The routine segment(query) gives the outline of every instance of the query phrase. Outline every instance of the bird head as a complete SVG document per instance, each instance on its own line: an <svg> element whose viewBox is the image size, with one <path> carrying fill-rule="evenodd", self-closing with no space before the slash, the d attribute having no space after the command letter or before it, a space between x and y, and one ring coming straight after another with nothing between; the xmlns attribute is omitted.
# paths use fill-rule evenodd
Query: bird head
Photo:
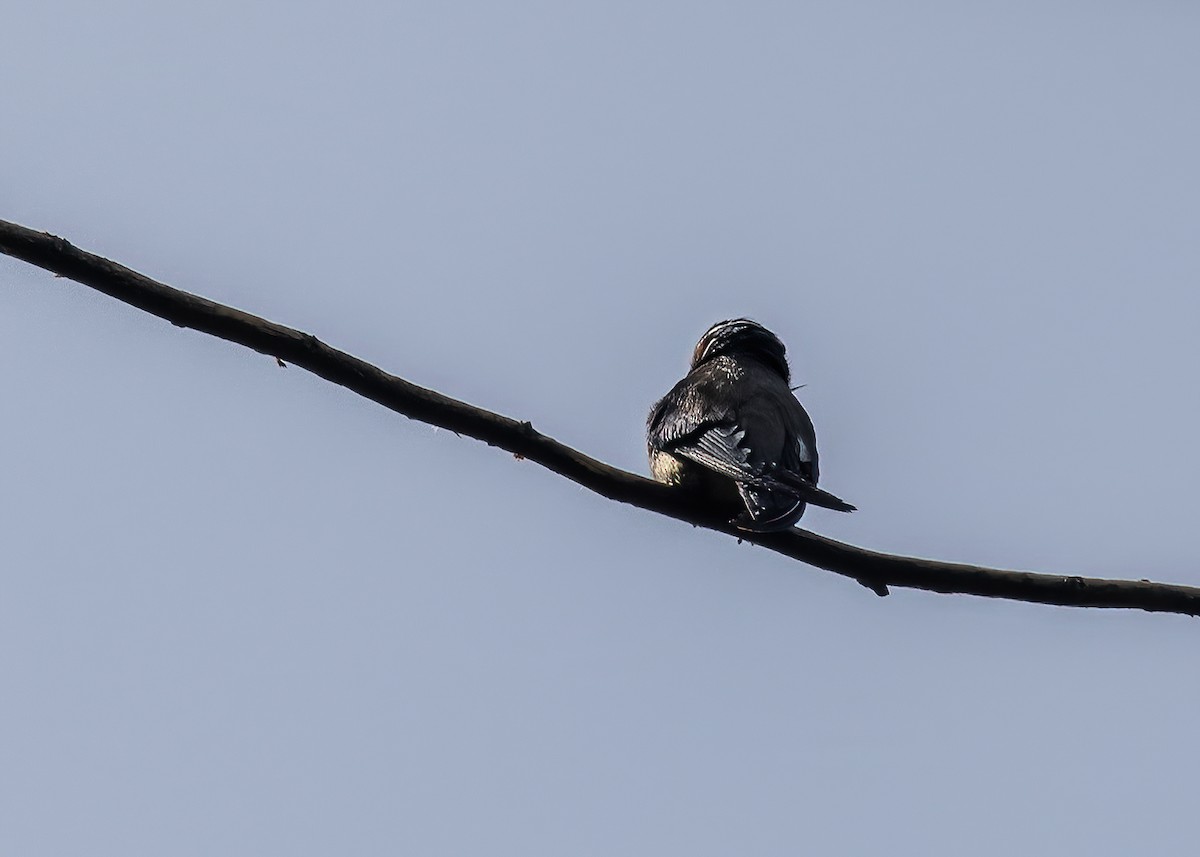
<svg viewBox="0 0 1200 857"><path fill-rule="evenodd" d="M790 372L786 358L786 348L779 338L758 323L744 318L717 322L706 331L695 346L691 365L693 369L719 356L743 356L755 359L781 376L786 383L790 381Z"/></svg>

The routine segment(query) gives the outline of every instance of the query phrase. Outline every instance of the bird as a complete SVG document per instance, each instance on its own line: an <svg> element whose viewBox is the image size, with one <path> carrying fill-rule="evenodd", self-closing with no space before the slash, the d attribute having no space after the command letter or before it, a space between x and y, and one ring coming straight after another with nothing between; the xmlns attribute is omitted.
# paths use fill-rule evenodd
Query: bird
<svg viewBox="0 0 1200 857"><path fill-rule="evenodd" d="M744 317L716 322L701 336L694 349L688 374L651 408L647 421L647 444L651 472L655 480L694 491L705 502L734 515L729 521L739 529L754 532L770 532L789 529L802 517L807 503L847 513L857 508L817 487L819 472L815 431L810 417L793 393L785 346L777 336L758 323Z"/></svg>

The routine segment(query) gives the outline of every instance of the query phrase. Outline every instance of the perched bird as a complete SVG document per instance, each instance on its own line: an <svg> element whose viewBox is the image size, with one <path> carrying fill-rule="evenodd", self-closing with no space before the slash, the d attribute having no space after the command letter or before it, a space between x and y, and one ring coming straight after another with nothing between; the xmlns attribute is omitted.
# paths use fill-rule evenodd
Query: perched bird
<svg viewBox="0 0 1200 857"><path fill-rule="evenodd" d="M679 485L700 493L707 501L737 513L732 522L742 529L761 532L788 529L800 519L807 503L841 511L854 511L855 507L818 488L818 457L813 423L789 387L790 375L783 343L772 333L755 322L742 318L715 323L700 339L694 350L689 373L655 404L648 417L647 441L652 475L660 482Z"/></svg>

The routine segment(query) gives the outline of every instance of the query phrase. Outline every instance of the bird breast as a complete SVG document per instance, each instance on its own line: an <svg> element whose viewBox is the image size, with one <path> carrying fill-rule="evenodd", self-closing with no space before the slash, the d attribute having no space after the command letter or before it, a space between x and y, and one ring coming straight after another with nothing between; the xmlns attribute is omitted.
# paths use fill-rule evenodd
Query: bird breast
<svg viewBox="0 0 1200 857"><path fill-rule="evenodd" d="M653 478L660 482L685 488L704 498L709 502L740 507L742 502L734 481L698 464L665 451L652 449L650 453L650 467Z"/></svg>
<svg viewBox="0 0 1200 857"><path fill-rule="evenodd" d="M655 480L666 484L679 485L685 481L688 463L670 453L658 450L651 450L650 459L650 469Z"/></svg>

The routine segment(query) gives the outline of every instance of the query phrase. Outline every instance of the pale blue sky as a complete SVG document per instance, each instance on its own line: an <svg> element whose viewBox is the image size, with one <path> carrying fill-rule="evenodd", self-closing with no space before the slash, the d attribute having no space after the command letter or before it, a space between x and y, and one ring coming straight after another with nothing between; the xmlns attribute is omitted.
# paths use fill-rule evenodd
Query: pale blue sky
<svg viewBox="0 0 1200 857"><path fill-rule="evenodd" d="M413 381L513 416L611 463L644 472L644 413L682 375L695 338L715 319L750 314L783 336L821 443L823 484L862 510L850 516L812 509L803 522L814 531L880 550L1039 570L1200 583L1196 518L1200 278L1200 9L1188 3L557 3L246 4L28 4L7 11L0 39L1 217L53 232L167 282L303 329ZM849 581L593 495L524 461L397 416L291 367L166 323L12 260L0 259L0 345L7 419L0 421L0 852L7 854L833 855L1194 854L1200 625L1182 617L1066 609L901 591L881 600Z"/></svg>

